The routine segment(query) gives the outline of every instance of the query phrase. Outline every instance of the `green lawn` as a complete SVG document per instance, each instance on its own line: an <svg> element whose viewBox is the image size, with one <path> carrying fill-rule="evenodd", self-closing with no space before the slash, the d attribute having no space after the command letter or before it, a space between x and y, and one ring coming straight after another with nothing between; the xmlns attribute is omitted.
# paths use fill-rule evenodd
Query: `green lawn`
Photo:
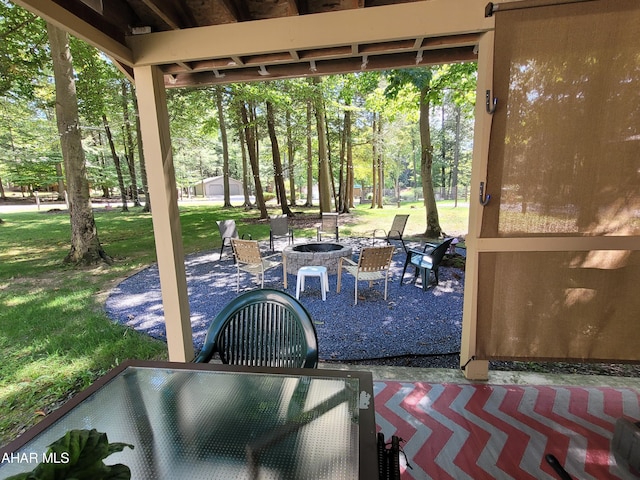
<svg viewBox="0 0 640 480"><path fill-rule="evenodd" d="M156 261L151 216L136 209L126 213L115 210L97 210L95 216L100 239L105 249L115 260L114 265L80 269L64 265L62 261L69 249L69 218L64 212L45 212L44 207L41 212L3 213L0 228L0 387L0 444L5 444L78 391L85 388L101 375L127 358L150 359L167 359L166 345L122 326L112 323L105 315L103 305L109 291L117 281ZM185 253L216 249L221 246L214 220L234 218L242 232L250 232L254 239L268 240L269 228L267 221L256 222L257 211L246 212L241 208L224 209L220 207L194 204L180 207ZM411 214L406 231L406 235L419 235L425 229L425 212L419 204L407 204L399 208L390 205L381 210L359 205L341 228L341 235L364 236L376 228L388 228L395 213ZM466 233L468 208L444 204L440 205L440 220L445 233ZM318 210L295 207L295 211L317 219ZM295 233L298 238L315 235L313 227L308 226L305 231Z"/></svg>

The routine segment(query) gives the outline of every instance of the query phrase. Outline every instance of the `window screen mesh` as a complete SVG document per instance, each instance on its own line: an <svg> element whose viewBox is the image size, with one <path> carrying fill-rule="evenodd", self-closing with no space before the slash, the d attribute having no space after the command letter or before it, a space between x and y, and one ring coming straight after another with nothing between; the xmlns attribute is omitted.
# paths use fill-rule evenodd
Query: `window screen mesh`
<svg viewBox="0 0 640 480"><path fill-rule="evenodd" d="M493 119L487 185L492 198L484 213L482 236L503 237L542 235L639 235L640 229L640 3L635 0L606 0L501 12L496 14L494 96L498 98L498 107Z"/></svg>
<svg viewBox="0 0 640 480"><path fill-rule="evenodd" d="M499 99L493 119L488 162L487 189L492 198L483 211L481 238L521 237L531 251L539 237L640 236L640 3L636 0L601 0L496 12L494 94ZM477 358L640 361L637 340L640 336L640 250L540 251L481 253L479 257L477 329Z"/></svg>

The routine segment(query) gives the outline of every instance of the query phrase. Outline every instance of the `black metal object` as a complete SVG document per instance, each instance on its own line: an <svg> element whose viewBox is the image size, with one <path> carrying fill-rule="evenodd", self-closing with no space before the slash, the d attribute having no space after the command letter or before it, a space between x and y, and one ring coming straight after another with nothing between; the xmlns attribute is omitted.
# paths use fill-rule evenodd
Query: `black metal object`
<svg viewBox="0 0 640 480"><path fill-rule="evenodd" d="M399 447L400 439L396 435L392 436L390 444L385 441L384 434L380 432L377 435L378 462L379 480L400 480L400 445Z"/></svg>
<svg viewBox="0 0 640 480"><path fill-rule="evenodd" d="M545 459L548 463L558 475L561 480L573 480L571 476L568 473L563 467L557 458L552 454L546 454Z"/></svg>

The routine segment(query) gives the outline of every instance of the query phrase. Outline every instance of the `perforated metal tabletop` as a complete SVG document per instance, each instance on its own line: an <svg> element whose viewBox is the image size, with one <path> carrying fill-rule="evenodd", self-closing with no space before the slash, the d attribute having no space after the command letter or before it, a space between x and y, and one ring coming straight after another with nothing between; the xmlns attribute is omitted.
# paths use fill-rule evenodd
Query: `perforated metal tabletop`
<svg viewBox="0 0 640 480"><path fill-rule="evenodd" d="M371 375L367 373L303 369L248 369L243 367L145 362L129 362L119 367L33 429L1 451L15 454L35 452L40 459L48 445L72 429L96 429L107 434L110 442L122 442L134 445L133 450L127 448L108 457L105 464L121 463L130 467L133 479L237 479L372 479L377 475L374 408ZM32 469L37 465L21 462L4 462L0 468L0 478Z"/></svg>

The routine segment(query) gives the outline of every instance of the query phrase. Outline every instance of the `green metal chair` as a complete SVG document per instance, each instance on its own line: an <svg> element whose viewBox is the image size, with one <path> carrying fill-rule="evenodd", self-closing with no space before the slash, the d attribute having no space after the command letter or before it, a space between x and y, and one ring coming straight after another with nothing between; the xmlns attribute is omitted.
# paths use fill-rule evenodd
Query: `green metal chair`
<svg viewBox="0 0 640 480"><path fill-rule="evenodd" d="M449 238L438 244L427 243L422 250L408 249L402 274L400 281L401 286L407 267L410 265L415 268L415 278L420 272L422 284L422 289L425 291L430 282L431 272L433 272L435 277L435 283L437 286L439 281L438 274L439 266L446 253L449 248L453 238Z"/></svg>
<svg viewBox="0 0 640 480"><path fill-rule="evenodd" d="M207 363L217 351L223 363L235 365L295 368L316 368L318 361L318 347L316 330L310 315L304 306L293 297L282 291L271 289L258 289L241 294L228 304L214 319L207 333L202 351L195 360L196 363Z"/></svg>

